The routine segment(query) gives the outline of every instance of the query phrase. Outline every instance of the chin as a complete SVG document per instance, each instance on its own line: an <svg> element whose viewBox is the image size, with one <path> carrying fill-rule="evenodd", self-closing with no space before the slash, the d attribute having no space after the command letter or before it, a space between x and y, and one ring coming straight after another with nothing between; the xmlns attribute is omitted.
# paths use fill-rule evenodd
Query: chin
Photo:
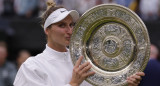
<svg viewBox="0 0 160 86"><path fill-rule="evenodd" d="M66 42L66 46L69 46L69 43L71 42Z"/></svg>

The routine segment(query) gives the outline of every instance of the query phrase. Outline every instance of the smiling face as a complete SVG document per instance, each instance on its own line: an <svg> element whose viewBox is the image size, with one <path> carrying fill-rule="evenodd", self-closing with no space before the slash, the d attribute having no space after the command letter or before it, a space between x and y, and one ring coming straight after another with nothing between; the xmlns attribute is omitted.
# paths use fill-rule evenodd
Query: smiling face
<svg viewBox="0 0 160 86"><path fill-rule="evenodd" d="M66 46L68 46L70 42L70 39L71 37L74 24L71 16L70 15L66 17L66 18L59 22L51 25L50 27L45 30L45 32L48 38L47 45L48 43L48 46L56 50L61 52L65 52L66 50Z"/></svg>

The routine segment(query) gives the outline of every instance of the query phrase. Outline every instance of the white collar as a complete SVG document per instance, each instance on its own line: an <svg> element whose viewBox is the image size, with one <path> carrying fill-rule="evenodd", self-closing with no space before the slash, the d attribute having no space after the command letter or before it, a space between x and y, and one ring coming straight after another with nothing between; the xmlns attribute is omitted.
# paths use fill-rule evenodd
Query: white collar
<svg viewBox="0 0 160 86"><path fill-rule="evenodd" d="M60 52L55 50L51 48L47 45L46 44L46 48L43 52L45 56L46 54L47 60L55 60L63 62L65 62L68 61L66 62L71 61L70 58L70 53L68 48L67 51L68 52Z"/></svg>

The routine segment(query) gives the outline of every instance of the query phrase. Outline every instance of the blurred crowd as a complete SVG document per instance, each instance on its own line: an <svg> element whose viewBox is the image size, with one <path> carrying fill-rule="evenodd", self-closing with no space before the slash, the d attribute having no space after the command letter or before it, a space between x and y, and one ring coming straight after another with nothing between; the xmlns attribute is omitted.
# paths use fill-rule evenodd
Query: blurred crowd
<svg viewBox="0 0 160 86"><path fill-rule="evenodd" d="M158 21L160 18L160 0L53 0L58 4L56 5L61 5L68 9L69 10L73 10L71 9L77 10L80 14L81 15L89 9L94 6L101 4L106 4L104 3L113 4L119 4L129 8L135 12L141 17L143 21ZM7 35L12 36L14 34L14 30L9 26L8 21L5 21L5 19L19 18L26 19L36 18L40 16L46 9L46 1L48 0L0 0L0 38L4 38L2 37L7 34L2 33L4 31L8 34ZM10 43L6 43L6 40L0 39L0 86L12 86L13 81L17 71L20 66L27 58L31 56L31 54L29 50L23 49L18 51L15 56L16 56L16 60L12 61L14 62L8 61L7 57L9 56L8 50L9 48L8 47ZM155 59L158 61L160 61L159 47L158 47L155 45L151 45L151 54L150 59Z"/></svg>
<svg viewBox="0 0 160 86"><path fill-rule="evenodd" d="M38 13L42 10L44 10L46 6L45 1L46 0L0 0L0 15L3 17L14 17L16 16L26 18L30 18L38 16Z"/></svg>
<svg viewBox="0 0 160 86"><path fill-rule="evenodd" d="M6 42L1 40L0 43L0 86L13 86L13 84L17 71L21 65L27 58L31 56L30 52L26 50L20 50L17 54L17 56L15 62L9 61L7 58L9 54L8 51L8 46Z"/></svg>
<svg viewBox="0 0 160 86"><path fill-rule="evenodd" d="M110 3L119 4L129 8L137 13L142 19L146 21L151 20L158 20L160 16L160 1L158 0L56 0L54 1L58 4L56 5L62 5L69 10L73 9L78 11L81 15L82 14L87 10L94 6L101 4ZM48 0L0 0L0 13L1 17L14 17L16 16L25 18L29 18L36 17L40 16L42 12L46 9L46 4L44 3Z"/></svg>

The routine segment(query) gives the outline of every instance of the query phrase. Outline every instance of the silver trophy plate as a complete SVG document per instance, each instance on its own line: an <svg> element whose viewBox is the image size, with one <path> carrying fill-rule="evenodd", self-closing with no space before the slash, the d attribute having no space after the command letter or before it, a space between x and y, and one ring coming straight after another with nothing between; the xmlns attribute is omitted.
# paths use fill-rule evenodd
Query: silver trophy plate
<svg viewBox="0 0 160 86"><path fill-rule="evenodd" d="M71 39L70 44L70 51L72 60L74 65L80 56L84 56L82 63L86 62L90 62L92 66L93 67L89 70L94 72L96 73L92 76L88 77L86 80L90 83L94 85L103 86L123 86L127 84L126 79L130 76L134 74L139 71L143 71L146 66L147 63L150 55L150 42L148 33L146 27L142 21L134 12L127 8L123 6L114 4L103 4L94 7L89 10L83 14L75 26Z"/></svg>

